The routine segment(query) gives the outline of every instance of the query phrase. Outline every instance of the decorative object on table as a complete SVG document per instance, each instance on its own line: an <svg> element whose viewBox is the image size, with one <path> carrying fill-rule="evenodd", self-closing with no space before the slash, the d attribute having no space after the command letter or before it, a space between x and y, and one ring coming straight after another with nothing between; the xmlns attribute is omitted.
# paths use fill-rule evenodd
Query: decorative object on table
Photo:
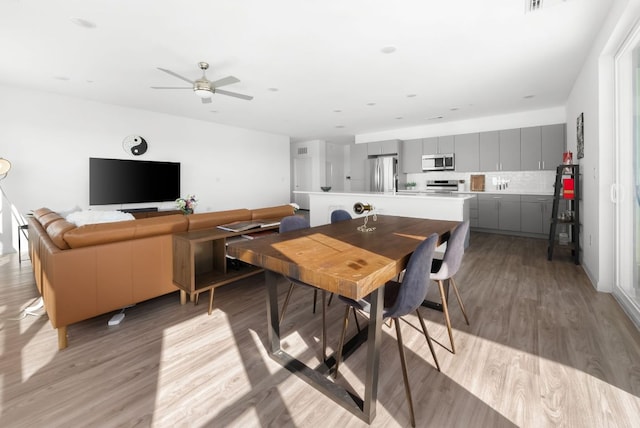
<svg viewBox="0 0 640 428"><path fill-rule="evenodd" d="M407 190L411 190L415 189L415 188L417 184L416 182L407 182L406 185L405 184Z"/></svg>
<svg viewBox="0 0 640 428"><path fill-rule="evenodd" d="M177 208L181 210L185 214L193 214L195 208L197 204L197 200L195 195L189 195L185 198L179 198L175 201Z"/></svg>
<svg viewBox="0 0 640 428"><path fill-rule="evenodd" d="M322 189L325 193L326 192L330 191L332 187L330 186L321 186L321 191Z"/></svg>
<svg viewBox="0 0 640 428"><path fill-rule="evenodd" d="M376 228L367 226L368 220L369 215L373 212L373 221L377 221L377 215L374 211L374 207L371 204L358 202L354 204L353 210L357 214L361 214L366 213L364 220L364 224L356 229L362 232L373 232Z"/></svg>
<svg viewBox="0 0 640 428"><path fill-rule="evenodd" d="M128 135L123 141L123 148L125 152L130 153L136 156L142 155L147 152L148 146L146 140L142 137L138 135Z"/></svg>
<svg viewBox="0 0 640 428"><path fill-rule="evenodd" d="M577 125L576 129L577 137L577 158L580 159L584 157L584 113L580 113L577 119Z"/></svg>

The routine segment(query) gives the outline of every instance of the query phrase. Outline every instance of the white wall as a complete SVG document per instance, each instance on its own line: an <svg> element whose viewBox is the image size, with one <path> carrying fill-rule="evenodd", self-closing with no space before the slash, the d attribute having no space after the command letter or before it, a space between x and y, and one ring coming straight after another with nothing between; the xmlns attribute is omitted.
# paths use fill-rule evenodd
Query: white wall
<svg viewBox="0 0 640 428"><path fill-rule="evenodd" d="M88 207L89 195L88 169L90 157L176 161L181 163L181 195L195 194L199 201L196 212L231 209L243 207L250 208L290 203L289 137L144 111L4 86L0 86L0 156L12 161L12 169L7 178L0 183L9 200L2 200L2 229L0 253L10 252L17 247L14 227L6 227L6 221L11 203L19 215L44 206L59 211ZM132 134L144 136L150 146L148 152L138 158L124 152L122 142L125 137ZM161 208L173 208L174 204L170 202L157 205ZM121 208L117 206L95 208Z"/></svg>
<svg viewBox="0 0 640 428"><path fill-rule="evenodd" d="M615 207L610 198L610 188L615 179L615 160L614 145L615 139L614 108L615 93L613 57L637 18L638 0L617 0L614 5L594 44L569 96L567 103L567 134L568 148L576 154L576 118L580 113L584 113L584 158L578 160L581 166L582 178L582 231L583 265L588 275L598 291L612 292L614 280Z"/></svg>

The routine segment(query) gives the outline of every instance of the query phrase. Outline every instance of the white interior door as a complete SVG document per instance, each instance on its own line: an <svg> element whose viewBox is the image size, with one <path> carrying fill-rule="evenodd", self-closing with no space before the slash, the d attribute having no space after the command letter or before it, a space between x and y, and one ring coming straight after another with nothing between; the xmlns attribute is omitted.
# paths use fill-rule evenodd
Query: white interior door
<svg viewBox="0 0 640 428"><path fill-rule="evenodd" d="M616 145L616 183L612 191L612 197L616 203L616 251L615 255L616 273L614 293L629 315L640 325L640 123L640 27L638 27L616 59L617 134Z"/></svg>
<svg viewBox="0 0 640 428"><path fill-rule="evenodd" d="M312 190L312 159L307 157L295 157L293 161L294 191L308 191ZM294 193L294 202L299 205L301 209L309 210L309 197L305 194L298 194Z"/></svg>

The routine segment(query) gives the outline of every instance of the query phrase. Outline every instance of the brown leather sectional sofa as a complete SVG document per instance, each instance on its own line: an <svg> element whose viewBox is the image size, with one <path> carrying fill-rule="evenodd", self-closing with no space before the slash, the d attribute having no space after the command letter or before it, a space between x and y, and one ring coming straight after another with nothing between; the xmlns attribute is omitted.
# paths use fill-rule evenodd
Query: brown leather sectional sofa
<svg viewBox="0 0 640 428"><path fill-rule="evenodd" d="M178 290L172 281L172 234L176 232L213 228L219 225L241 220L281 218L293 214L293 206L284 205L253 210L242 209L187 215L168 215L128 221L85 225L77 227L46 207L35 210L29 220L29 248L36 283L52 326L58 330L58 345L60 350L67 346L67 326L130 305Z"/></svg>

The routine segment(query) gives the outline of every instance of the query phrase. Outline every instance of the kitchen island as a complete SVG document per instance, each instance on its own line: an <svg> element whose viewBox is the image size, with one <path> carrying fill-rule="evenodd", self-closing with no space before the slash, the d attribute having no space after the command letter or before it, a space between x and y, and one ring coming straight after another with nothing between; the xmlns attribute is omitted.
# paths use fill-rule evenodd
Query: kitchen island
<svg viewBox="0 0 640 428"><path fill-rule="evenodd" d="M310 205L310 220L311 226L315 226L329 223L331 212L338 209L343 209L347 211L354 217L361 217L365 214L356 215L353 210L354 204L358 202L370 204L374 207L374 213L388 215L441 220L464 221L470 219L470 201L477 197L473 194L441 193L416 193L412 194L399 192L389 193L365 192L330 192L297 191L293 193L301 193L308 194Z"/></svg>

